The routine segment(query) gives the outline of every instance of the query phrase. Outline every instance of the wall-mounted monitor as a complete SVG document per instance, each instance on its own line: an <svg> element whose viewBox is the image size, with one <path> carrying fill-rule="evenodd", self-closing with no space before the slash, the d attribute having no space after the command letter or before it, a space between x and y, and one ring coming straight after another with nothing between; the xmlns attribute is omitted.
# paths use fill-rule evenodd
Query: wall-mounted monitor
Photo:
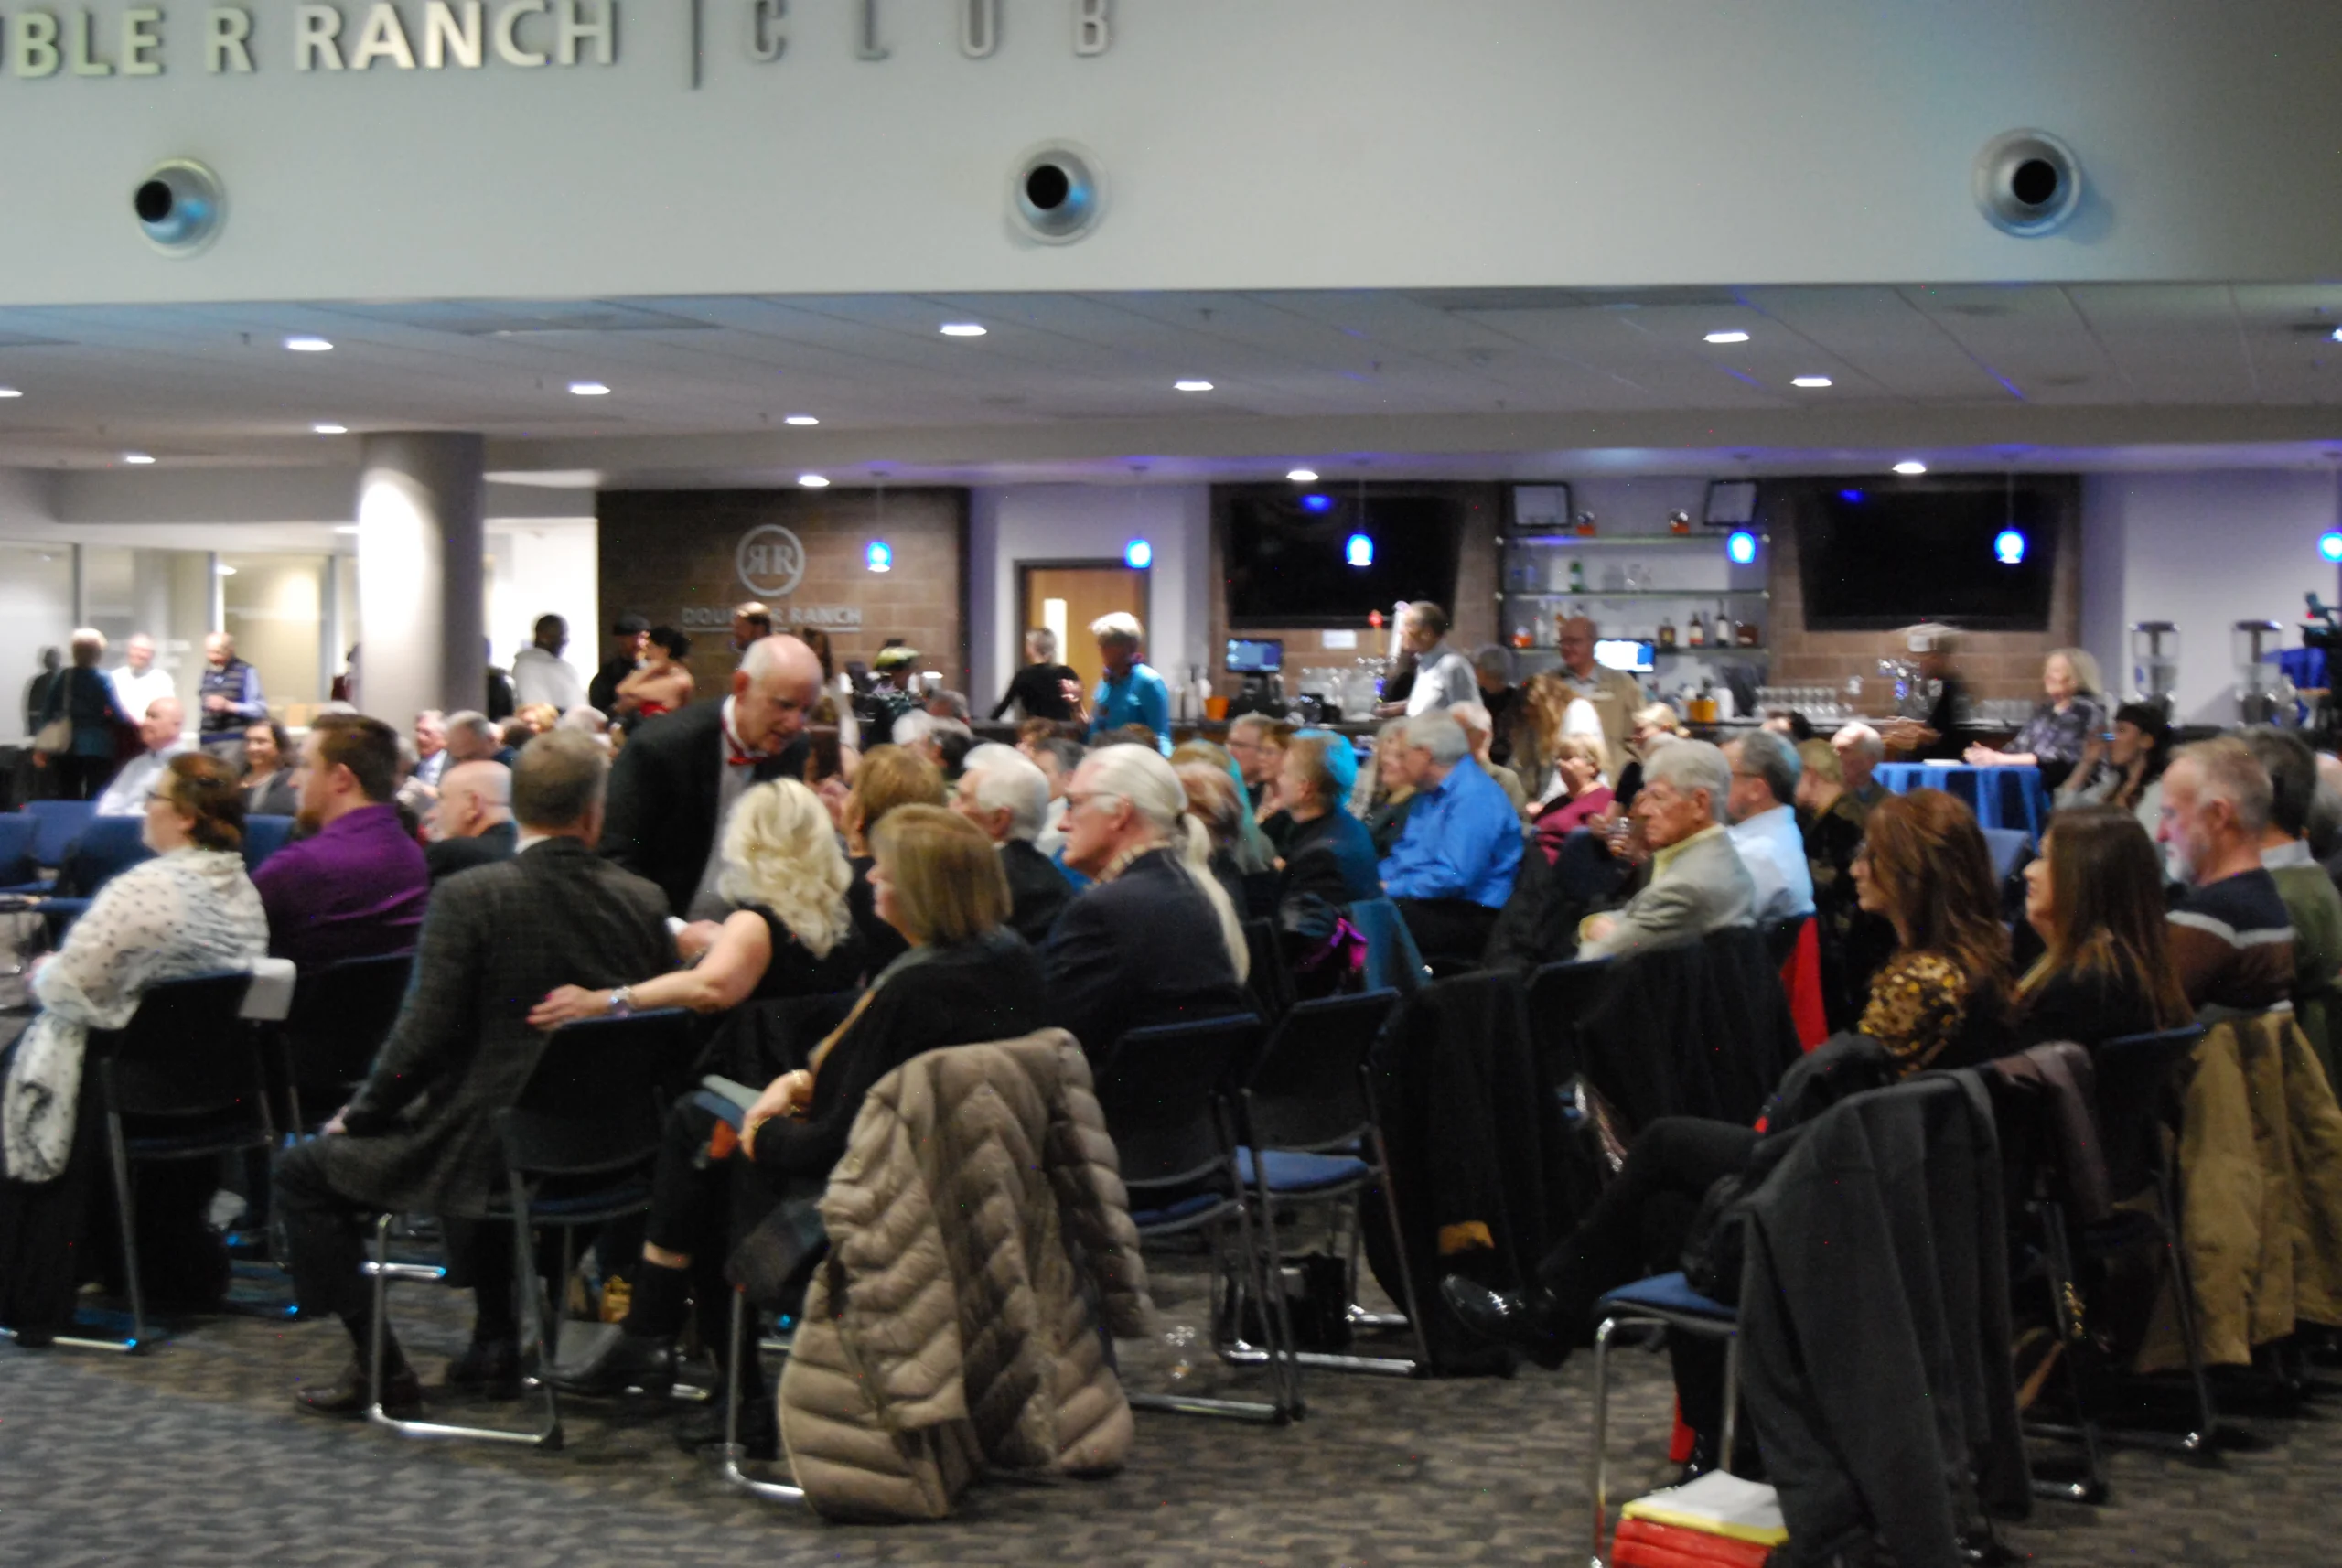
<svg viewBox="0 0 2342 1568"><path fill-rule="evenodd" d="M1703 515L1705 526L1721 529L1735 529L1749 526L1755 519L1758 499L1758 484L1748 480L1711 480L1708 485Z"/></svg>
<svg viewBox="0 0 2342 1568"><path fill-rule="evenodd" d="M1227 640L1225 665L1228 671L1234 674L1273 673L1282 671L1284 646L1281 639L1251 639L1231 638Z"/></svg>
<svg viewBox="0 0 2342 1568"><path fill-rule="evenodd" d="M1228 627L1232 630L1323 627L1355 628L1399 600L1432 600L1454 611L1460 544L1475 487L1392 484L1322 487L1287 484L1216 487L1213 490L1226 581ZM1370 541L1370 550L1354 547L1357 535Z"/></svg>
<svg viewBox="0 0 2342 1568"><path fill-rule="evenodd" d="M2038 631L2048 629L2059 546L2067 521L2079 511L2079 481L2070 476L1950 475L1916 478L1832 478L1766 482L1766 510L1775 528L1789 520L1796 529L1806 625L1811 630L1877 630L1938 620L1966 629Z"/></svg>

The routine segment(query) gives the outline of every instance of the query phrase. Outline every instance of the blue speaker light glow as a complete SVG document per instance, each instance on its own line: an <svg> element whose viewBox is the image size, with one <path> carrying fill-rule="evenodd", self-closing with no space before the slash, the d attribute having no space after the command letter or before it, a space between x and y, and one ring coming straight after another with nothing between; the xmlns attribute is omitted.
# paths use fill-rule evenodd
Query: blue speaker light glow
<svg viewBox="0 0 2342 1568"><path fill-rule="evenodd" d="M2328 532L2321 536L2318 542L2319 554L2326 561L2331 563L2342 563L2342 532Z"/></svg>
<svg viewBox="0 0 2342 1568"><path fill-rule="evenodd" d="M1144 570L1151 565L1153 555L1151 543L1144 538L1132 539L1126 545L1124 554L1126 564L1131 569Z"/></svg>
<svg viewBox="0 0 2342 1568"><path fill-rule="evenodd" d="M1726 542L1726 553L1729 560L1735 564L1749 565L1755 562L1757 552L1757 541L1753 532L1743 530L1731 532Z"/></svg>
<svg viewBox="0 0 2342 1568"><path fill-rule="evenodd" d="M1359 533L1348 536L1345 547L1345 560L1353 568L1370 568L1374 560L1374 542L1369 535Z"/></svg>
<svg viewBox="0 0 2342 1568"><path fill-rule="evenodd" d="M2013 566L2020 564L2025 561L2028 546L2025 535L2020 530L2005 529L1996 535L1993 544L1994 557L2004 565Z"/></svg>
<svg viewBox="0 0 2342 1568"><path fill-rule="evenodd" d="M872 541L865 546L865 565L870 572L883 574L890 571L892 566L892 550L890 544L882 541Z"/></svg>
<svg viewBox="0 0 2342 1568"><path fill-rule="evenodd" d="M1335 503L1333 498L1327 495L1313 493L1304 496L1301 503L1305 510L1315 513L1323 513L1331 510Z"/></svg>

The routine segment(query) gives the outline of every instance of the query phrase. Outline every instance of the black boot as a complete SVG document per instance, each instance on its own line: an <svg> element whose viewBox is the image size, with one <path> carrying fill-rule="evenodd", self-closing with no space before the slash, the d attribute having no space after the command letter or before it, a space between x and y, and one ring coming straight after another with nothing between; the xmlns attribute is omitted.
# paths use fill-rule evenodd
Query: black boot
<svg viewBox="0 0 2342 1568"><path fill-rule="evenodd" d="M462 1355L448 1361L443 1382L447 1389L478 1393L490 1400L511 1400L521 1397L523 1383L521 1354L517 1340L505 1338L476 1339Z"/></svg>
<svg viewBox="0 0 2342 1568"><path fill-rule="evenodd" d="M367 1369L353 1356L335 1382L300 1387L295 1391L296 1408L305 1413L345 1419L364 1420L371 1399ZM422 1391L413 1369L402 1363L386 1368L381 1399L386 1415L395 1419L415 1419L422 1414Z"/></svg>
<svg viewBox="0 0 2342 1568"><path fill-rule="evenodd" d="M1441 1294L1452 1312L1469 1332L1483 1339L1517 1348L1539 1366L1551 1369L1561 1368L1570 1352L1559 1304L1551 1292L1539 1285L1520 1293L1498 1293L1460 1275L1448 1275L1441 1283Z"/></svg>
<svg viewBox="0 0 2342 1568"><path fill-rule="evenodd" d="M673 1338L646 1337L622 1331L611 1335L589 1355L575 1362L554 1366L548 1375L550 1382L562 1392L590 1397L614 1397L634 1390L652 1398L663 1397L671 1390L677 1371Z"/></svg>

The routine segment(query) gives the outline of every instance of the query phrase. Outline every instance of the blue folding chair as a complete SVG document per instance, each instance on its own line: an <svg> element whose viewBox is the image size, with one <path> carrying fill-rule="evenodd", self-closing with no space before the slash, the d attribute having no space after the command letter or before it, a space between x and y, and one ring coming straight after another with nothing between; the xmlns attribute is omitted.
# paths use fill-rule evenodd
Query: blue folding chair
<svg viewBox="0 0 2342 1568"><path fill-rule="evenodd" d="M1593 1533L1592 1568L1604 1564L1606 1516L1606 1420L1608 1391L1608 1346L1613 1334L1621 1325L1657 1326L1699 1337L1724 1341L1726 1349L1719 1465L1730 1470L1736 1434L1741 1347L1736 1308L1692 1292L1681 1272L1642 1279L1607 1293L1595 1305L1599 1322L1594 1338L1593 1442L1588 1461Z"/></svg>
<svg viewBox="0 0 2342 1568"><path fill-rule="evenodd" d="M1996 884L2004 882L2015 871L2030 843L2029 835L2024 830L1989 827L1981 830L1987 843Z"/></svg>
<svg viewBox="0 0 2342 1568"><path fill-rule="evenodd" d="M278 815L252 815L245 819L242 852L248 873L256 871L267 859L289 842L295 818Z"/></svg>
<svg viewBox="0 0 2342 1568"><path fill-rule="evenodd" d="M1403 996L1421 989L1428 978L1422 955L1394 901L1385 897L1353 902L1348 915L1351 922L1366 939L1368 946L1363 981L1367 991L1392 990Z"/></svg>
<svg viewBox="0 0 2342 1568"><path fill-rule="evenodd" d="M96 815L93 801L38 800L27 803L26 810L37 823L32 849L35 863L43 869L61 866L73 842Z"/></svg>
<svg viewBox="0 0 2342 1568"><path fill-rule="evenodd" d="M36 893L47 886L38 879L38 868L32 853L37 821L27 812L0 813L0 895Z"/></svg>
<svg viewBox="0 0 2342 1568"><path fill-rule="evenodd" d="M43 915L59 918L53 924L58 929L86 910L102 886L126 868L154 857L154 852L144 843L144 817L95 817L89 821L68 848L58 868L55 896L43 899L37 908Z"/></svg>

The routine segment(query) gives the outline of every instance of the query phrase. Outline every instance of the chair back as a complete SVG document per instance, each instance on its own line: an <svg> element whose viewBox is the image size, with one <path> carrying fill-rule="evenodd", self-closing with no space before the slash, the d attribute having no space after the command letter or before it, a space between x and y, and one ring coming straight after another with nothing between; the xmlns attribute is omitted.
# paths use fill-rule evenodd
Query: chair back
<svg viewBox="0 0 2342 1568"><path fill-rule="evenodd" d="M1541 966L1531 977L1526 994L1532 1046L1557 1085L1579 1074L1582 1067L1578 1031L1581 1021L1591 1015L1607 985L1614 961L1606 959L1567 961Z"/></svg>
<svg viewBox="0 0 2342 1568"><path fill-rule="evenodd" d="M245 1107L264 1117L266 1087L255 1029L240 1015L251 976L239 972L164 982L146 989L132 1019L119 1031L92 1031L87 1043L90 1059L100 1066L113 1111L144 1116L203 1117Z"/></svg>
<svg viewBox="0 0 2342 1568"><path fill-rule="evenodd" d="M1811 917L1807 915L1799 915L1766 922L1762 928L1767 952L1776 970L1784 967L1794 953L1804 928Z"/></svg>
<svg viewBox="0 0 2342 1568"><path fill-rule="evenodd" d="M1277 1024L1251 1074L1243 1093L1245 1135L1252 1145L1262 1148L1316 1150L1346 1144L1357 1137L1370 1121L1361 1074L1400 997L1391 990L1299 1003Z"/></svg>
<svg viewBox="0 0 2342 1568"><path fill-rule="evenodd" d="M28 802L26 808L36 824L32 846L33 858L40 867L60 867L75 838L94 817L94 801L38 800Z"/></svg>
<svg viewBox="0 0 2342 1568"><path fill-rule="evenodd" d="M0 815L0 886L11 886L34 881L38 868L33 852L38 822L28 811L14 811Z"/></svg>
<svg viewBox="0 0 2342 1568"><path fill-rule="evenodd" d="M508 1163L521 1176L600 1175L647 1163L658 1154L667 1107L682 1092L697 1049L693 1015L682 1009L661 1009L620 1018L595 1019L566 1025L549 1036L526 1086L499 1121Z"/></svg>
<svg viewBox="0 0 2342 1568"><path fill-rule="evenodd" d="M1392 989L1403 996L1420 989L1425 983L1424 966L1420 951L1394 901L1386 897L1356 901L1350 906L1349 919L1367 940L1364 984L1369 991Z"/></svg>
<svg viewBox="0 0 2342 1568"><path fill-rule="evenodd" d="M2181 1029L2121 1037L2101 1043L2095 1053L2097 1112L2101 1145L2112 1194L2117 1200L2134 1195L2152 1179L2161 1159L2158 1132L2164 1111L2172 1106L2178 1065L2188 1058L2207 1032L2201 1024Z"/></svg>
<svg viewBox="0 0 2342 1568"><path fill-rule="evenodd" d="M58 891L60 896L90 898L122 870L155 856L143 840L144 816L134 817L94 817L85 823L59 864Z"/></svg>
<svg viewBox="0 0 2342 1568"><path fill-rule="evenodd" d="M1213 1173L1226 1158L1219 1105L1227 1090L1249 1071L1263 1034L1262 1021L1251 1014L1133 1030L1123 1036L1097 1085L1097 1096L1120 1157L1121 1172L1127 1186L1146 1187L1198 1180Z"/></svg>
<svg viewBox="0 0 2342 1568"><path fill-rule="evenodd" d="M252 815L245 818L242 853L248 873L256 871L263 863L289 842L295 820L291 816L274 815Z"/></svg>
<svg viewBox="0 0 2342 1568"><path fill-rule="evenodd" d="M347 960L303 974L297 981L289 1015L282 1027L287 1080L297 1091L345 1092L363 1080L399 1015L412 979L412 953Z"/></svg>
<svg viewBox="0 0 2342 1568"><path fill-rule="evenodd" d="M2015 871L2029 844L2028 833L2019 829L1986 827L1981 830L1987 844L1996 884L2003 883Z"/></svg>
<svg viewBox="0 0 2342 1568"><path fill-rule="evenodd" d="M1285 961L1274 926L1266 918L1249 918L1242 921L1250 964L1247 986L1264 1018L1280 1017L1295 1001L1294 980Z"/></svg>

